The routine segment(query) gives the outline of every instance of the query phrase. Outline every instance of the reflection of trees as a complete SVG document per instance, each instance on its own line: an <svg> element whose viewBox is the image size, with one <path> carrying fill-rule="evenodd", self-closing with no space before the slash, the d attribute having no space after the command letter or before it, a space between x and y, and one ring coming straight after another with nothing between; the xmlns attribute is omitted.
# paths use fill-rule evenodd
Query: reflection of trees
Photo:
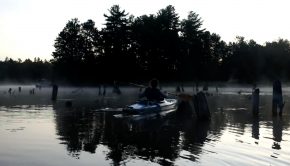
<svg viewBox="0 0 290 166"><path fill-rule="evenodd" d="M164 162L169 160L172 161L178 157L179 151L179 146L178 148L179 140L179 134L178 129L171 125L168 125L168 121L164 120L145 120L145 121L134 123L123 121L114 121L112 128L112 134L108 142L108 146L111 151L108 155L116 164L127 158L132 157L139 157L145 160L150 160L161 164Z"/></svg>
<svg viewBox="0 0 290 166"><path fill-rule="evenodd" d="M63 141L62 143L67 145L67 149L70 155L75 156L73 157L78 157L82 150L94 153L96 148L100 141L100 137L102 132L103 126L102 121L103 115L94 116L92 112L82 109L58 109L55 111L56 117L55 116L56 123L56 127L57 133L60 137L59 139Z"/></svg>
<svg viewBox="0 0 290 166"><path fill-rule="evenodd" d="M242 134L246 131L245 128L250 125L252 128L252 138L259 140L259 122L274 122L272 123L265 123L268 127L273 128L273 149L280 149L280 143L282 140L282 131L289 127L289 118L286 114L281 118L272 119L271 114L267 114L271 108L264 106L258 118L254 118L251 112L244 109L233 109L238 107L234 103L221 97L220 99L212 98L216 101L209 100L212 113L212 118L209 122L197 121L191 113L191 105L184 103L179 107L178 114L170 117L147 120L135 121L120 120L114 119L109 112L103 113L89 110L83 105L77 109L75 102L72 108L59 108L54 105L55 113L56 127L59 138L66 147L69 154L74 157L78 158L82 150L94 154L99 144L105 145L109 150L106 154L106 159L111 161L116 165L124 164L132 159L141 159L164 165L174 165L175 160L179 158L187 160L196 161L204 151L204 145L217 141L222 134L222 132L228 125L231 132ZM96 104L99 106L110 106L125 103L128 98L118 98L118 101L125 100L119 103L117 101L106 101L99 100ZM249 100L245 100L238 105L243 105L248 108L245 103ZM224 106L224 109L217 109L220 105ZM191 155L183 155L185 150ZM225 108L233 108L232 110Z"/></svg>
<svg viewBox="0 0 290 166"><path fill-rule="evenodd" d="M185 126L184 133L183 137L184 137L183 145L182 149L183 149L190 152L195 155L191 155L188 159L194 161L196 160L196 156L202 152L202 147L207 138L209 129L210 129L210 122L208 121L189 121Z"/></svg>
<svg viewBox="0 0 290 166"><path fill-rule="evenodd" d="M180 121L179 125L183 125L178 128L183 132L183 136L182 149L190 152L192 155L184 157L183 155L183 159L184 158L194 161L197 159L199 154L202 153L203 149L203 145L207 142L213 141L217 141L221 135L221 131L225 128L226 124L226 122L225 115L221 112L212 112L212 117L210 121L200 121L196 119L180 119ZM216 136L212 139L208 138L209 133Z"/></svg>
<svg viewBox="0 0 290 166"><path fill-rule="evenodd" d="M214 115L211 121L203 122L187 116L176 116L168 117L165 119L160 118L156 119L136 121L131 121L115 119L109 113L99 113L80 108L55 108L56 118L55 116L57 133L60 137L59 139L63 141L62 143L65 144L70 155L77 158L79 157L81 151L86 151L94 154L99 143L107 146L110 151L106 154L107 159L111 159L114 164L118 165L128 159L134 158L138 158L158 163L162 165L174 165L174 161L179 157L181 150L186 150L193 154L193 156L198 156L202 151L202 147L205 141L212 141L207 138L210 129L213 135L218 135L225 125L224 114L220 113ZM188 160L195 160L193 157Z"/></svg>

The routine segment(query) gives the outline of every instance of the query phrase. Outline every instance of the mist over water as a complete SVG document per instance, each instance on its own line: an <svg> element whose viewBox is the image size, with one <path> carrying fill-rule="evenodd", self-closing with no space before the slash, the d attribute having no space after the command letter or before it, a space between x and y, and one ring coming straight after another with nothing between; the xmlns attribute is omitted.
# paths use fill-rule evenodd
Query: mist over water
<svg viewBox="0 0 290 166"><path fill-rule="evenodd" d="M121 87L122 95L112 94L112 88L108 86L103 96L103 87L99 93L99 88L85 87L59 87L58 101L51 102L51 87L45 87L38 89L33 85L22 86L21 93L18 90L19 85L0 86L0 166L17 165L31 166L42 165L154 165L290 165L290 134L289 130L290 124L289 103L290 91L289 87L283 87L283 95L286 102L283 117L272 117L271 109L272 105L272 87L261 87L259 118L252 115L251 87L228 86L219 88L217 93L215 87L209 87L210 94L207 98L212 116L211 121L198 121L192 108L192 103L182 104L179 108L180 113L174 113L165 117L158 117L134 121L114 118L113 114L119 113L121 108L136 101L139 92L139 88ZM161 91L175 91L175 86L164 86ZM187 86L184 91L190 94L194 93L194 87ZM66 101L72 101L72 107L66 107ZM35 94L30 94L30 89L35 89ZM12 94L8 93L8 88L12 88Z"/></svg>

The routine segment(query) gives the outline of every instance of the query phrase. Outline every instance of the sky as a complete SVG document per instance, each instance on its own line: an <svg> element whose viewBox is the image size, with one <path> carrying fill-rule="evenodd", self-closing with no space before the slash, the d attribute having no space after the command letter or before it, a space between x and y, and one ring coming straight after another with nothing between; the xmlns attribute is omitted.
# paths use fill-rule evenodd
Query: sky
<svg viewBox="0 0 290 166"><path fill-rule="evenodd" d="M56 38L68 21L73 18L77 18L82 22L92 19L96 23L96 27L100 30L105 22L104 14L108 14L108 9L113 5L117 4L128 13L136 16L140 16L146 14L155 14L161 9L169 5L173 5L179 15L180 19L185 19L190 11L194 11L200 16L203 21L203 27L212 33L216 33L220 35L222 40L228 42L235 41L236 36L243 36L247 40L254 39L258 44L263 44L267 41L275 41L281 38L290 40L290 12L289 8L290 4L290 0L0 0L0 60L4 60L7 57L17 60L19 58L23 60L28 58L32 59L35 57L48 60L52 59L53 45Z"/></svg>

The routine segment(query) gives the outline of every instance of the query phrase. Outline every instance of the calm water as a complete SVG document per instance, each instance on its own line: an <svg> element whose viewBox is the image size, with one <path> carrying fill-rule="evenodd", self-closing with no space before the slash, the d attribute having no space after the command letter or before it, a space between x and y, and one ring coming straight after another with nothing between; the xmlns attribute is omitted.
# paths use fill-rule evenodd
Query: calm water
<svg viewBox="0 0 290 166"><path fill-rule="evenodd" d="M69 165L73 166L86 165L220 165L290 165L290 132L289 93L288 88L284 88L284 97L286 101L284 117L271 117L271 88L265 87L261 89L260 113L259 118L253 118L251 110L250 88L220 88L217 95L213 87L214 94L208 97L208 101L212 115L211 121L203 122L196 120L195 113L191 114L191 103L180 105L178 114L172 114L166 117L159 117L136 121L117 119L112 115L120 112L120 108L135 101L139 90L135 88L128 88L122 89L122 95L111 94L112 89L107 89L105 96L99 96L98 89L90 88L70 88L60 87L58 101L53 104L50 100L51 88L36 89L35 95L29 95L29 91L33 86L24 86L20 94L13 86L14 93L10 95L6 93L8 86L1 86L0 92L0 166L58 166ZM65 107L65 101L72 100L73 106L69 108ZM186 91L192 94L192 88L188 87ZM166 87L162 90L173 90L173 88ZM242 94L236 93L242 89Z"/></svg>

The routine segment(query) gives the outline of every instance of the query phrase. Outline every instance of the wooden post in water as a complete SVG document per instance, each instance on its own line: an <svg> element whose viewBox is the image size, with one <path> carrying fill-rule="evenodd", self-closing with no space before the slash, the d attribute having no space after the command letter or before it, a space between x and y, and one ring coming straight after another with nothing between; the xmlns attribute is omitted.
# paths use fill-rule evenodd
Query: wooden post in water
<svg viewBox="0 0 290 166"><path fill-rule="evenodd" d="M107 95L106 94L106 87L107 86L103 85L103 96Z"/></svg>
<svg viewBox="0 0 290 166"><path fill-rule="evenodd" d="M113 93L115 93L119 95L121 94L121 92L119 88L119 84L115 81L114 82L113 89Z"/></svg>
<svg viewBox="0 0 290 166"><path fill-rule="evenodd" d="M177 93L181 92L180 86L178 85L177 84L176 91Z"/></svg>
<svg viewBox="0 0 290 166"><path fill-rule="evenodd" d="M99 93L98 93L100 97L101 93L101 85L99 85L98 89L99 87Z"/></svg>
<svg viewBox="0 0 290 166"><path fill-rule="evenodd" d="M252 99L253 105L252 109L253 113L254 116L258 116L259 112L259 91L260 93L259 88L256 88L252 93Z"/></svg>
<svg viewBox="0 0 290 166"><path fill-rule="evenodd" d="M216 86L216 93L218 96L219 93L218 86Z"/></svg>
<svg viewBox="0 0 290 166"><path fill-rule="evenodd" d="M211 117L207 101L205 94L201 91L202 92L199 92L195 95L194 96L193 100L195 111L197 115L198 119L205 120L211 119L209 118Z"/></svg>
<svg viewBox="0 0 290 166"><path fill-rule="evenodd" d="M206 82L203 87L203 91L208 91L208 84Z"/></svg>
<svg viewBox="0 0 290 166"><path fill-rule="evenodd" d="M197 81L195 85L196 95L199 91L198 85L199 86Z"/></svg>
<svg viewBox="0 0 290 166"><path fill-rule="evenodd" d="M57 97L58 89L58 87L55 83L52 88L52 99L51 97L52 101L56 101Z"/></svg>
<svg viewBox="0 0 290 166"><path fill-rule="evenodd" d="M273 83L273 89L272 106L272 115L275 116L277 115L277 110L279 107L279 116L282 116L282 113L284 105L283 100L282 93L282 89L281 82L279 80L275 80Z"/></svg>

